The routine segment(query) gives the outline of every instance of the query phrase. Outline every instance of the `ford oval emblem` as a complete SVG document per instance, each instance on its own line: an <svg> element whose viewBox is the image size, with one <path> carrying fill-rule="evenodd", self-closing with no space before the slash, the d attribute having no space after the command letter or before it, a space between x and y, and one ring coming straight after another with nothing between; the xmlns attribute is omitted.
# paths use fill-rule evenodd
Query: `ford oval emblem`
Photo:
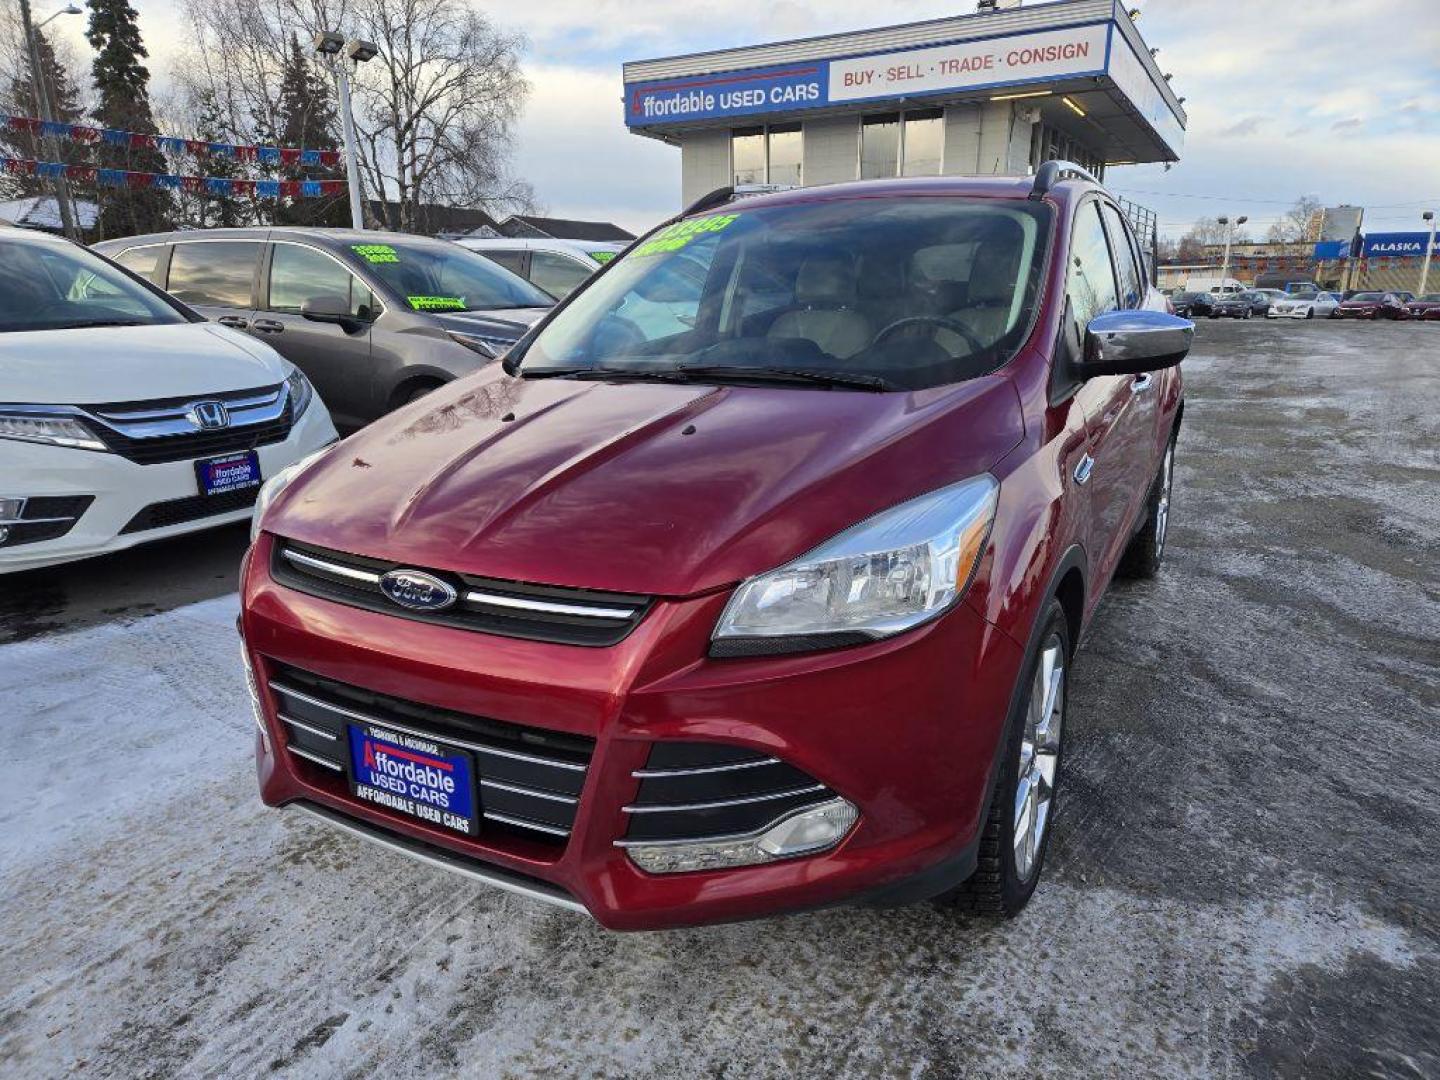
<svg viewBox="0 0 1440 1080"><path fill-rule="evenodd" d="M453 605L458 599L457 590L447 583L425 572L407 569L396 569L383 574L379 580L380 589L388 599L405 608L420 611L440 611Z"/></svg>

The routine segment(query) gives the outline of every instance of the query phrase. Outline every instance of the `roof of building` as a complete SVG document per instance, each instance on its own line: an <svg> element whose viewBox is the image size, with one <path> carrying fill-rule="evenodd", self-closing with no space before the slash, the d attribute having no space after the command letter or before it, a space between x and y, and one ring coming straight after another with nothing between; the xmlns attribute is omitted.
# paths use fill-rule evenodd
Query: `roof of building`
<svg viewBox="0 0 1440 1080"><path fill-rule="evenodd" d="M0 202L0 222L31 229L61 233L63 227L57 201L53 196L34 196ZM95 227L99 214L98 205L93 202L78 199L73 201L78 227L87 230Z"/></svg>
<svg viewBox="0 0 1440 1080"><path fill-rule="evenodd" d="M519 238L531 237L604 242L608 241L623 242L635 239L634 234L612 223L547 217L532 215L513 215L498 225L501 235Z"/></svg>

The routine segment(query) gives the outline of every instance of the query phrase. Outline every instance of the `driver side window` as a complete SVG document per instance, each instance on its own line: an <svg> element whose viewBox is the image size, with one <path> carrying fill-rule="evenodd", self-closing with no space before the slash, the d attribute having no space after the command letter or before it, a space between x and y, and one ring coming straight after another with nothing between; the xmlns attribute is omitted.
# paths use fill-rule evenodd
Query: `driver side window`
<svg viewBox="0 0 1440 1080"><path fill-rule="evenodd" d="M1100 217L1099 204L1092 200L1081 207L1077 214L1072 235L1067 281L1067 293L1077 330L1081 339L1089 322L1098 315L1119 308L1118 292L1110 252Z"/></svg>

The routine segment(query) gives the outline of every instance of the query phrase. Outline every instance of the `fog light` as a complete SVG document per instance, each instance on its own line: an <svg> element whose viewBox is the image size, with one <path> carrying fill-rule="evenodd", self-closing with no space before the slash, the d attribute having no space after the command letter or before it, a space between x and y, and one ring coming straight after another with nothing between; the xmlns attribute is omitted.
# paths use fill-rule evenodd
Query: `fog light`
<svg viewBox="0 0 1440 1080"><path fill-rule="evenodd" d="M0 522L11 522L18 521L22 516L26 500L18 497L0 497Z"/></svg>
<svg viewBox="0 0 1440 1080"><path fill-rule="evenodd" d="M850 830L858 818L858 809L845 799L837 798L821 804L799 810L751 834L704 841L660 842L621 842L634 862L642 869L656 874L730 868L760 864L815 853L835 846Z"/></svg>

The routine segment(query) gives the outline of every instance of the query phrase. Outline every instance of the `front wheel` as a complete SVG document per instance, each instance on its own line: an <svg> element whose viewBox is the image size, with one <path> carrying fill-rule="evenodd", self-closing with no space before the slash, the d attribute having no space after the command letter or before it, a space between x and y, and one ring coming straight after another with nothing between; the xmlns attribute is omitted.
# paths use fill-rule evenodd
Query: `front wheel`
<svg viewBox="0 0 1440 1080"><path fill-rule="evenodd" d="M1045 611L1037 648L1023 674L1025 690L1009 723L995 786L980 839L976 869L971 878L936 901L942 904L981 914L1013 917L1023 909L1036 888L1047 850L1058 785L1068 687L1068 663L1071 652L1068 621L1058 600L1051 599Z"/></svg>
<svg viewBox="0 0 1440 1080"><path fill-rule="evenodd" d="M1147 501L1148 511L1145 521L1124 552L1117 568L1118 575L1134 578L1153 578L1158 574L1163 558L1168 527L1173 480L1175 439L1172 435Z"/></svg>
<svg viewBox="0 0 1440 1080"><path fill-rule="evenodd" d="M1305 319L1309 320L1314 318L1314 312L1313 308L1306 311Z"/></svg>

